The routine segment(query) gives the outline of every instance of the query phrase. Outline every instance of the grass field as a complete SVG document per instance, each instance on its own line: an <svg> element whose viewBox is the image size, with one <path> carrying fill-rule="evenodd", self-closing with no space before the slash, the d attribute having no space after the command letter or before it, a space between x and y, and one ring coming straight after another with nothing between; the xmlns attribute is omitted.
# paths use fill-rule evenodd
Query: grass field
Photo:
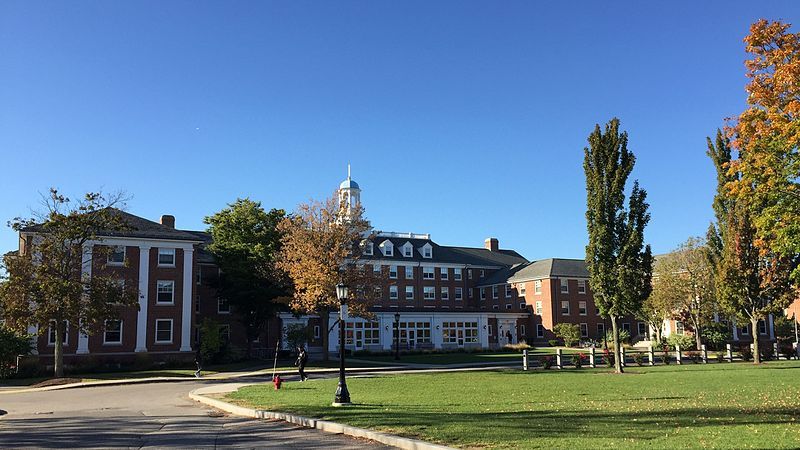
<svg viewBox="0 0 800 450"><path fill-rule="evenodd" d="M250 386L229 395L228 400L262 409L286 411L461 447L516 448L591 448L607 447L656 448L694 447L759 448L800 448L800 361L770 362L757 367L747 363L643 367L629 368L628 374L618 375L599 369L590 370L469 372L407 375L349 379L348 384L355 407L335 408L330 406L337 381L333 379L287 384L278 392L270 386Z"/></svg>
<svg viewBox="0 0 800 450"><path fill-rule="evenodd" d="M397 362L402 363L443 365L473 363L490 363L494 362L505 363L510 361L519 362L520 366L522 365L522 351L516 352L481 352L471 353L465 352L443 353L434 353L400 354L400 361L395 361L393 355L365 355L353 357L359 360L368 361L373 361L377 363L393 363ZM532 360L537 357L547 355L555 355L555 348L546 347L544 348L538 348L529 350L529 356ZM564 354L569 354L583 352L588 354L588 349L577 349L565 348L563 350Z"/></svg>

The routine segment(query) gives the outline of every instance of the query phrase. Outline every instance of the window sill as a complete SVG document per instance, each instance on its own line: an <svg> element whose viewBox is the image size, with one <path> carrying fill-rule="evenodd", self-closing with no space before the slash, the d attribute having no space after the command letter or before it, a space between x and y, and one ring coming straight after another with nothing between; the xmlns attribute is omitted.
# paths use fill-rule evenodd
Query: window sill
<svg viewBox="0 0 800 450"><path fill-rule="evenodd" d="M154 341L154 344L159 345L166 345L173 344L173 341L169 340L171 341Z"/></svg>
<svg viewBox="0 0 800 450"><path fill-rule="evenodd" d="M106 265L106 267L124 267L126 263L122 262L118 262L120 263L114 262L108 262L104 265Z"/></svg>
<svg viewBox="0 0 800 450"><path fill-rule="evenodd" d="M222 315L229 315L230 313L230 311L217 311L217 314Z"/></svg>
<svg viewBox="0 0 800 450"><path fill-rule="evenodd" d="M174 301L169 303L163 302L155 302L155 306L175 306L175 302Z"/></svg>
<svg viewBox="0 0 800 450"><path fill-rule="evenodd" d="M172 263L174 264L157 264L157 267L160 268L175 268L176 266L176 264Z"/></svg>
<svg viewBox="0 0 800 450"><path fill-rule="evenodd" d="M122 342L105 342L101 345L106 346L121 346L123 345Z"/></svg>

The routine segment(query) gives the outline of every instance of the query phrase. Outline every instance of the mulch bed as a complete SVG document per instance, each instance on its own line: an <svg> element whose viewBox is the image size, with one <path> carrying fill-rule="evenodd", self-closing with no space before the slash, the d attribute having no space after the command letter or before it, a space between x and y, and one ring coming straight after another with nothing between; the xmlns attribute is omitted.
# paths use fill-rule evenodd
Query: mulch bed
<svg viewBox="0 0 800 450"><path fill-rule="evenodd" d="M54 378L39 382L30 386L34 388L51 386L68 384L81 382L83 380L80 378Z"/></svg>

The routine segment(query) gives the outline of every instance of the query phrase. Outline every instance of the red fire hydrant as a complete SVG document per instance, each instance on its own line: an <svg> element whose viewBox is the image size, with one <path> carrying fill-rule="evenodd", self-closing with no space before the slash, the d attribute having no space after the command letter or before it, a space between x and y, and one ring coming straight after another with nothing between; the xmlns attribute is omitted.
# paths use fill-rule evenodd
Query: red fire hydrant
<svg viewBox="0 0 800 450"><path fill-rule="evenodd" d="M273 382L275 390L279 390L281 386L282 382L282 380L279 375L277 375L273 378Z"/></svg>

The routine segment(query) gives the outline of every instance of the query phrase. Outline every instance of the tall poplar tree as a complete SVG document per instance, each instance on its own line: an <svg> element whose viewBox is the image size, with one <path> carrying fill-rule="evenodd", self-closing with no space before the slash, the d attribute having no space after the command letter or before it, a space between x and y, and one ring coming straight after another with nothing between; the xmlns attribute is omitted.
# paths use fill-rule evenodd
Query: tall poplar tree
<svg viewBox="0 0 800 450"><path fill-rule="evenodd" d="M626 210L625 205L625 190L628 178L635 164L635 157L627 148L628 134L619 130L619 119L613 118L602 131L598 123L588 138L589 147L585 148L584 168L587 188L587 210L586 214L589 243L586 248L586 259L594 301L601 315L611 320L616 373L622 373L619 345L619 320L622 316L639 314L644 300L650 295L652 272L652 253L649 245L644 245L644 229L650 219L645 191L639 187L638 181L634 181Z"/></svg>

